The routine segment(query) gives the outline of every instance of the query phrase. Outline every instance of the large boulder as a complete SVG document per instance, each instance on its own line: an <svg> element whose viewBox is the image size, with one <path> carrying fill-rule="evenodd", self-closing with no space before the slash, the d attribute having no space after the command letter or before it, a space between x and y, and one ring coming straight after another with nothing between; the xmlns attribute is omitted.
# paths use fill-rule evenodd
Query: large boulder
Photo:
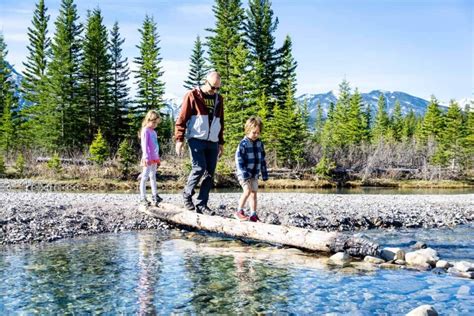
<svg viewBox="0 0 474 316"><path fill-rule="evenodd" d="M455 269L461 272L469 272L474 271L474 264L466 261L458 261L460 262L455 262L453 266Z"/></svg>
<svg viewBox="0 0 474 316"><path fill-rule="evenodd" d="M398 248L384 248L381 252L381 258L382 258L387 261L404 260L405 260L405 253L402 249Z"/></svg>
<svg viewBox="0 0 474 316"><path fill-rule="evenodd" d="M380 264L385 262L385 260L383 259L371 256L365 256L364 261L369 263L376 264Z"/></svg>
<svg viewBox="0 0 474 316"><path fill-rule="evenodd" d="M426 264L428 264L433 267L437 264L436 263L439 259L437 253L434 249L430 248L425 248L427 249L421 249L411 252L406 253L405 257L405 261L410 265L417 266L426 266Z"/></svg>
<svg viewBox="0 0 474 316"><path fill-rule="evenodd" d="M422 305L418 307L406 314L406 316L438 316L438 314L436 310L430 305Z"/></svg>
<svg viewBox="0 0 474 316"><path fill-rule="evenodd" d="M340 266L344 267L350 265L351 258L347 253L343 252L338 252L330 257L328 261L328 264L333 265Z"/></svg>

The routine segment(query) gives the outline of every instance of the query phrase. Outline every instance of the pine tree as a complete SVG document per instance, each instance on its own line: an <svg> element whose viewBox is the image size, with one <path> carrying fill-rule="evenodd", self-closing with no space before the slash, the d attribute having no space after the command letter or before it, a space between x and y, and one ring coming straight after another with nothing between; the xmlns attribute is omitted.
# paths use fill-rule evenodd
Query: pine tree
<svg viewBox="0 0 474 316"><path fill-rule="evenodd" d="M153 18L147 15L144 20L142 27L139 31L141 35L140 45L136 45L140 52L140 56L135 58L134 62L138 65L138 70L134 71L138 87L135 113L139 122L143 118L147 111L152 109L159 110L163 107L164 82L162 80L163 73L161 65L162 58L160 56L159 38L157 32L157 26Z"/></svg>
<svg viewBox="0 0 474 316"><path fill-rule="evenodd" d="M111 68L112 79L111 83L110 100L112 108L112 120L110 125L115 132L116 139L112 140L111 145L115 148L117 139L122 139L126 137L128 128L128 120L127 118L129 110L129 93L130 89L127 84L129 79L130 72L127 57L122 57L122 46L125 40L121 38L118 22L115 22L110 33L110 42Z"/></svg>
<svg viewBox="0 0 474 316"><path fill-rule="evenodd" d="M80 78L80 67L82 58L81 45L81 39L82 25L78 22L79 18L76 6L72 0L62 0L59 14L55 23L56 29L51 46L52 50L52 58L48 67L49 89L49 109L54 112L57 116L48 118L47 123L54 124L46 128L54 133L58 132L58 135L52 138L59 142L55 144L51 144L51 148L75 148L84 144L87 134L87 119L80 103L80 90L79 86Z"/></svg>
<svg viewBox="0 0 474 316"><path fill-rule="evenodd" d="M7 155L12 149L14 144L15 130L13 122L13 109L16 107L17 99L14 94L15 87L11 81L11 70L7 61L5 60L8 53L6 44L4 41L3 34L0 33L0 108L2 111L0 130L0 147Z"/></svg>
<svg viewBox="0 0 474 316"><path fill-rule="evenodd" d="M226 155L230 156L234 155L234 150L242 137L243 133L243 128L246 120L252 115L257 115L256 107L251 105L255 103L255 96L251 94L251 73L248 52L245 48L244 44L240 43L236 48L233 55L230 58L230 70L228 80L228 89L225 106L225 121L226 127L225 131L227 147L232 149L226 151Z"/></svg>
<svg viewBox="0 0 474 316"><path fill-rule="evenodd" d="M29 53L27 57L27 62L23 63L24 67L22 85L21 89L25 100L27 101L20 113L24 120L19 128L21 142L29 147L33 147L48 148L48 145L54 141L50 138L56 133L47 131L52 126L45 124L55 111L50 107L51 103L49 95L48 86L47 68L49 60L51 56L51 41L48 35L48 22L50 17L47 13L47 9L43 0L39 0L36 6L32 22L32 26L28 28L28 33L29 43L27 47Z"/></svg>
<svg viewBox="0 0 474 316"><path fill-rule="evenodd" d="M420 136L422 142L426 142L429 138L433 138L434 140L438 141L440 136L443 128L443 119L441 111L439 107L438 101L433 95L428 106L424 117L421 125Z"/></svg>
<svg viewBox="0 0 474 316"><path fill-rule="evenodd" d="M213 11L216 21L215 27L207 30L213 34L207 38L207 43L210 63L213 68L220 73L223 85L220 92L228 101L227 95L228 87L227 83L231 71L230 60L233 58L234 50L242 41L242 34L244 15L244 11L240 0L216 0Z"/></svg>
<svg viewBox="0 0 474 316"><path fill-rule="evenodd" d="M82 80L81 88L83 95L83 106L86 110L88 123L88 128L87 143L92 140L97 130L100 128L106 139L110 142L113 138L115 131L111 123L113 123L112 110L110 98L111 76L111 57L109 53L107 28L103 25L103 18L100 9L95 9L88 13L83 43L83 61L81 66Z"/></svg>
<svg viewBox="0 0 474 316"><path fill-rule="evenodd" d="M454 166L462 151L462 140L465 133L463 123L463 116L460 108L458 104L453 100L451 100L448 110L444 118L444 127L440 135L440 144L445 153L447 161L445 162L451 161L452 166Z"/></svg>
<svg viewBox="0 0 474 316"><path fill-rule="evenodd" d="M89 159L99 165L102 166L105 161L108 157L109 155L109 151L107 143L102 134L100 128L99 128L95 137L89 148L90 157Z"/></svg>
<svg viewBox="0 0 474 316"><path fill-rule="evenodd" d="M386 109L386 103L384 95L380 94L377 107L377 112L375 117L374 124L372 130L372 139L373 143L377 143L383 139L387 139L387 133L389 129L389 118Z"/></svg>
<svg viewBox="0 0 474 316"><path fill-rule="evenodd" d="M334 116L335 106L334 102L331 101L329 104L327 116L327 118L325 119L329 120L333 120Z"/></svg>
<svg viewBox="0 0 474 316"><path fill-rule="evenodd" d="M10 108L14 100L14 87L11 80L11 70L8 63L6 59L8 52L6 44L2 33L0 33L0 109L3 113L7 102L9 102Z"/></svg>
<svg viewBox="0 0 474 316"><path fill-rule="evenodd" d="M296 70L297 64L292 55L292 47L291 38L287 36L282 50L281 51L279 71L278 92L280 96L276 93L272 97L278 105L278 110L274 112L273 117L267 120L267 124L272 132L272 136L276 138L268 148L275 150L278 165L291 166L300 162L303 156L305 143L309 136L307 124L307 108L300 108L297 103L295 98L296 88ZM272 107L268 106L267 112L272 112Z"/></svg>
<svg viewBox="0 0 474 316"><path fill-rule="evenodd" d="M316 114L314 125L314 130L313 139L315 143L321 144L321 139L325 121L324 119L322 106L320 102L318 101L317 105Z"/></svg>
<svg viewBox="0 0 474 316"><path fill-rule="evenodd" d="M4 156L0 151L0 177L4 176L6 172L5 160Z"/></svg>
<svg viewBox="0 0 474 316"><path fill-rule="evenodd" d="M294 59L292 53L292 42L290 36L287 35L284 42L280 52L281 54L279 59L278 76L278 86L275 92L275 96L278 100L280 104L284 104L288 95L288 94L295 95L296 93L296 71L297 63Z"/></svg>
<svg viewBox="0 0 474 316"><path fill-rule="evenodd" d="M31 27L28 27L28 34L29 44L27 48L28 51L27 62L23 62L25 69L23 72L22 90L25 100L29 101L33 106L38 104L40 100L37 94L44 93L44 86L43 82L45 79L48 59L50 54L51 41L47 34L48 34L48 22L50 17L47 13L47 9L43 0L39 0L37 4L34 13Z"/></svg>
<svg viewBox="0 0 474 316"><path fill-rule="evenodd" d="M7 94L4 101L3 106L3 112L0 123L1 123L0 128L0 149L7 155L11 153L15 143L15 128L13 123L12 112L13 94Z"/></svg>
<svg viewBox="0 0 474 316"><path fill-rule="evenodd" d="M202 44L199 36L197 36L192 53L190 60L190 68L187 80L185 82L184 87L189 90L196 86L200 86L203 82L205 78L207 73L209 72L209 68L206 62L204 55L205 51L202 47Z"/></svg>
<svg viewBox="0 0 474 316"><path fill-rule="evenodd" d="M17 173L21 178L24 174L24 173L26 166L26 162L24 157L22 153L20 152L17 157L16 161L15 162L15 168L17 172Z"/></svg>
<svg viewBox="0 0 474 316"><path fill-rule="evenodd" d="M464 135L462 140L463 148L463 164L466 169L474 168L474 110L468 109L469 111L465 114L467 117L463 126ZM474 104L471 102L472 109L474 108Z"/></svg>
<svg viewBox="0 0 474 316"><path fill-rule="evenodd" d="M370 105L367 104L363 113L364 136L363 139L366 141L370 141L372 137L371 129L372 127L372 113Z"/></svg>
<svg viewBox="0 0 474 316"><path fill-rule="evenodd" d="M391 117L390 124L392 132L393 138L394 140L398 142L402 140L403 125L404 121L401 109L400 101L396 100L393 113Z"/></svg>
<svg viewBox="0 0 474 316"><path fill-rule="evenodd" d="M130 142L126 139L124 139L120 144L118 151L118 155L120 164L120 168L121 172L124 177L128 177L130 173L131 169L132 166L136 159L135 154L133 147Z"/></svg>
<svg viewBox="0 0 474 316"><path fill-rule="evenodd" d="M333 112L331 115L331 119L327 129L324 130L323 135L323 139L325 139L325 145L328 146L339 147L343 147L349 144L350 142L347 136L349 132L349 129L347 123L349 120L350 105L351 97L351 89L349 83L344 79L339 86L339 94L337 102ZM327 135L330 133L332 135Z"/></svg>
<svg viewBox="0 0 474 316"><path fill-rule="evenodd" d="M281 50L275 50L275 38L273 34L278 26L278 19L273 17L273 13L270 0L249 0L249 6L246 12L247 19L245 21L244 26L247 45L252 57L253 68L255 71L255 77L254 81L258 87L262 90L267 97L277 97L278 91L278 87L277 82L278 78L277 71L280 61Z"/></svg>
<svg viewBox="0 0 474 316"><path fill-rule="evenodd" d="M403 120L403 124L401 136L401 140L405 142L409 140L414 136L417 124L418 121L414 112L412 108L409 113L405 116Z"/></svg>
<svg viewBox="0 0 474 316"><path fill-rule="evenodd" d="M362 110L362 97L357 88L352 96L351 95L348 115L348 119L346 123L347 128L346 134L347 142L350 144L358 144L363 141L365 137L366 127Z"/></svg>

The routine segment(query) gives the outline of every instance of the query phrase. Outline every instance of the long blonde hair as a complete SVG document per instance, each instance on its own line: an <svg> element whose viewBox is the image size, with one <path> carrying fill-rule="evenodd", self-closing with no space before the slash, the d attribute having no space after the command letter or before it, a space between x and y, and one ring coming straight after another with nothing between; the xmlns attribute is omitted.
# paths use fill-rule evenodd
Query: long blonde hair
<svg viewBox="0 0 474 316"><path fill-rule="evenodd" d="M138 133L138 137L141 138L141 135L143 130L150 121L154 121L160 119L161 119L161 117L158 111L154 110L149 110L145 116L142 122L141 127Z"/></svg>

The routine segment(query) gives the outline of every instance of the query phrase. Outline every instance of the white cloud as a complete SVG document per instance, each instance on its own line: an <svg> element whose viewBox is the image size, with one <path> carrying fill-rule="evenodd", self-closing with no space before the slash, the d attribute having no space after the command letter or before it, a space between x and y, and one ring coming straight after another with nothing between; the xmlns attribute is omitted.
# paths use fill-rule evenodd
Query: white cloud
<svg viewBox="0 0 474 316"><path fill-rule="evenodd" d="M171 95L182 96L186 90L183 86L184 80L186 79L188 71L189 63L187 60L163 60L162 64L164 71L163 79L166 84L166 93Z"/></svg>

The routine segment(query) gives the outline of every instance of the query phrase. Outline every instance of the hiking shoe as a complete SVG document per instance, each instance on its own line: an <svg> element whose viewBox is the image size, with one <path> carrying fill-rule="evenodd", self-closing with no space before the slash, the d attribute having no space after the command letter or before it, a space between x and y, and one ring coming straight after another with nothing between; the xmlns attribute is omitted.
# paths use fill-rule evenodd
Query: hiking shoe
<svg viewBox="0 0 474 316"><path fill-rule="evenodd" d="M190 196L183 194L183 201L185 208L191 211L196 209L196 208L192 200L192 196Z"/></svg>
<svg viewBox="0 0 474 316"><path fill-rule="evenodd" d="M163 199L157 194L156 196L152 197L152 203L150 203L154 206L158 206L161 201L163 201Z"/></svg>
<svg viewBox="0 0 474 316"><path fill-rule="evenodd" d="M252 214L248 219L249 221L254 222L260 222L260 220L256 213Z"/></svg>
<svg viewBox="0 0 474 316"><path fill-rule="evenodd" d="M200 214L206 213L205 214L213 215L216 213L206 205L197 205L196 208L196 212Z"/></svg>
<svg viewBox="0 0 474 316"><path fill-rule="evenodd" d="M249 217L245 215L245 214L244 210L240 210L236 212L235 211L234 216L235 218L242 221L248 221L249 219Z"/></svg>

